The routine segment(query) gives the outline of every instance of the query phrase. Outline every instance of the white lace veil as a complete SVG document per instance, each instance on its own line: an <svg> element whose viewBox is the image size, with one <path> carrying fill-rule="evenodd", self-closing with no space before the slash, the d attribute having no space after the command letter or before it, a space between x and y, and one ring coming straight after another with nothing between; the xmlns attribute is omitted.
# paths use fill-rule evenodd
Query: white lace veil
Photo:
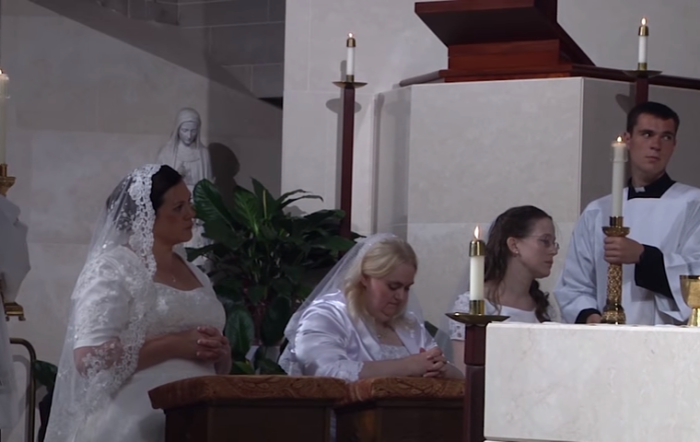
<svg viewBox="0 0 700 442"><path fill-rule="evenodd" d="M395 238L395 235L386 233L378 233L358 241L326 275L292 316L285 329L285 336L288 341L287 345L279 360L279 364L289 375L299 374L295 354L295 340L299 327L299 323L304 311L319 297L328 294L341 291L347 274L357 260L362 258L373 245L390 238ZM422 325L424 321L419 301L414 294L410 294L406 310L412 312Z"/></svg>
<svg viewBox="0 0 700 442"><path fill-rule="evenodd" d="M135 170L123 179L113 192L99 218L86 261L71 297L71 310L68 328L59 366L50 419L45 440L51 442L85 440L84 430L91 412L96 414L135 371L138 360L138 353L144 341L147 324L145 317L155 287L153 281L156 265L152 250L155 213L150 198L153 175L161 169L162 165L147 165ZM86 323L102 325L113 313L103 302L110 296L124 296L125 292L130 296L123 316L125 324L117 336L106 336L93 346L84 347L81 343L79 353L74 351ZM106 277L117 280L122 290L111 293L95 293L95 281ZM133 258L131 263L119 261L122 256Z"/></svg>

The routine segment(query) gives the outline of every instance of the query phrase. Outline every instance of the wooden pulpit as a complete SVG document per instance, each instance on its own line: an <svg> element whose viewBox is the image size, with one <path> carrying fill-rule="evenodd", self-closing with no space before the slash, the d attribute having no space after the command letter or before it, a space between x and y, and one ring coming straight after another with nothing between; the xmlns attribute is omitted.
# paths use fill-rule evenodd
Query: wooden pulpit
<svg viewBox="0 0 700 442"><path fill-rule="evenodd" d="M401 86L431 82L458 82L571 77L585 77L636 83L636 103L648 101L648 86L655 85L700 90L700 80L663 75L659 72L613 69L596 66L583 50L557 21L557 0L446 0L415 3L415 12L425 24L448 48L448 68L402 81Z"/></svg>
<svg viewBox="0 0 700 442"><path fill-rule="evenodd" d="M228 442L232 440L243 441L308 441L331 442L331 419L333 406L346 397L347 387L345 381L328 378L277 376L205 376L170 383L151 390L149 394L153 408L164 410L166 417L166 442Z"/></svg>
<svg viewBox="0 0 700 442"><path fill-rule="evenodd" d="M463 411L464 382L460 380L446 380L419 378L377 378L361 380L348 386L348 395L344 403L336 408L337 428L337 442L451 442L461 440Z"/></svg>

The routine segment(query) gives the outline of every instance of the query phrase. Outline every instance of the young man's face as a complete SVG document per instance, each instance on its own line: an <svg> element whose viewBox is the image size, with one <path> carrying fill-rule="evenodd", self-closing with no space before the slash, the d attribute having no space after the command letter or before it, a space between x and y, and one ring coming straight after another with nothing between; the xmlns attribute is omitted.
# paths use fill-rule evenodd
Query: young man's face
<svg viewBox="0 0 700 442"><path fill-rule="evenodd" d="M640 114L632 132L625 134L626 140L629 150L629 157L632 174L650 180L655 180L664 173L676 146L676 126L673 119L664 120L648 114Z"/></svg>

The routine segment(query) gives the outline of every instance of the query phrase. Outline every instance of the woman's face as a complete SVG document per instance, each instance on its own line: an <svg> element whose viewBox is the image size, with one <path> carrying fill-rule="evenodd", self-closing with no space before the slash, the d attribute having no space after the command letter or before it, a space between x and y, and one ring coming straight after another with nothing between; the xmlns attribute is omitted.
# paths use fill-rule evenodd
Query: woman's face
<svg viewBox="0 0 700 442"><path fill-rule="evenodd" d="M183 180L168 190L164 195L161 205L156 212L156 218L153 230L154 237L163 243L175 245L189 241L192 237L193 220L195 215L190 199L191 195Z"/></svg>
<svg viewBox="0 0 700 442"><path fill-rule="evenodd" d="M366 288L366 308L369 314L376 320L381 323L387 323L404 310L408 300L409 290L413 284L416 271L415 267L409 264L401 264L385 277L381 278L363 277L363 283Z"/></svg>
<svg viewBox="0 0 700 442"><path fill-rule="evenodd" d="M178 133L181 141L184 145L189 146L194 142L197 137L199 129L199 125L195 122L186 122L180 125Z"/></svg>
<svg viewBox="0 0 700 442"><path fill-rule="evenodd" d="M515 240L511 251L532 274L535 279L548 277L551 272L554 258L558 253L559 246L556 241L556 237L554 225L551 219L547 218L543 218L536 221L533 225L533 229L527 237Z"/></svg>

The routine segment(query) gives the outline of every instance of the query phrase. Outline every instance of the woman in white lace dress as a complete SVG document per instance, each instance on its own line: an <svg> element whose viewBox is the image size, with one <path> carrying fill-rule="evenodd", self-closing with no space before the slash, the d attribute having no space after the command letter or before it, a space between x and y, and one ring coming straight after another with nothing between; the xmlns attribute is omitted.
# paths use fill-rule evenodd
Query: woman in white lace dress
<svg viewBox="0 0 700 442"><path fill-rule="evenodd" d="M538 323L548 321L561 322L561 312L554 296L544 293L540 288L537 280L549 276L554 260L559 250L553 220L545 211L533 206L522 206L511 208L498 216L490 228L486 245L485 284L486 313L509 316L509 321L532 323ZM453 352L456 365L463 368L462 356L464 352L464 325L454 321L449 321L450 333L453 343ZM460 291L452 311L469 312L469 293Z"/></svg>
<svg viewBox="0 0 700 442"><path fill-rule="evenodd" d="M57 380L46 438L47 442L155 442L164 440L164 413L151 407L147 391L163 384L182 379L229 372L231 363L230 347L220 331L224 327L225 313L207 277L183 258L176 248L191 238L194 213L190 201L190 192L179 174L169 166L147 165L134 171L124 179L112 193L96 230L86 264L80 275L71 299L71 314Z"/></svg>
<svg viewBox="0 0 700 442"><path fill-rule="evenodd" d="M417 269L416 255L408 243L393 235L377 234L355 245L329 273L290 320L285 332L289 342L279 362L288 374L332 377L353 381L364 378L392 376L421 377L462 377L461 372L447 362L442 352L425 328L418 308L408 308L409 294Z"/></svg>

